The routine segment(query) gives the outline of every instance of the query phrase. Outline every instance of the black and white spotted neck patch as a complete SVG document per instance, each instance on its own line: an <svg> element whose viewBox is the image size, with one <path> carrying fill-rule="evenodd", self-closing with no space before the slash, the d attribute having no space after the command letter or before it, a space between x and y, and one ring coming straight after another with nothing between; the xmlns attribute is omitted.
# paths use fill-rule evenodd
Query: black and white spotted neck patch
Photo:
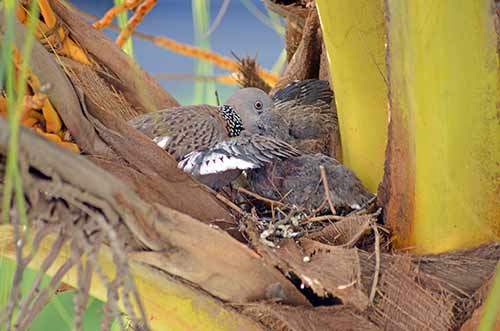
<svg viewBox="0 0 500 331"><path fill-rule="evenodd" d="M223 105L219 107L219 111L224 120L226 124L226 128L229 136L232 137L239 136L243 128L244 130L242 120L239 114L235 111L233 107L227 105Z"/></svg>

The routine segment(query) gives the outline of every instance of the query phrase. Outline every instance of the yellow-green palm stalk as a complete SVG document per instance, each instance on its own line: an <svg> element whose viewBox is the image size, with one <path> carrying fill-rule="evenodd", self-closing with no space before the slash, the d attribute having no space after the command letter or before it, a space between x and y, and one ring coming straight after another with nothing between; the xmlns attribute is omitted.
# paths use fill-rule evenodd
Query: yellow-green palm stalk
<svg viewBox="0 0 500 331"><path fill-rule="evenodd" d="M475 245L500 238L500 155L499 64L497 50L497 35L494 24L495 18L491 0L407 1L387 0L388 66L390 72L391 122L385 185L382 190L386 196L386 221L395 231L398 247L412 247L418 252L440 252Z"/></svg>
<svg viewBox="0 0 500 331"><path fill-rule="evenodd" d="M396 246L412 248L417 252L438 252L470 246L500 238L500 123L497 106L499 99L499 68L492 2L487 0L471 1L410 1L386 0L385 7L383 1L367 1L318 0L317 2L325 38L337 101L344 156L347 165L353 168L369 188L374 190L380 179L382 169L387 121L384 111L389 102L391 114L385 180L380 192L385 203L385 216L396 237ZM388 91L383 77L385 64L390 74ZM387 30L387 65L384 60L385 54L384 22Z"/></svg>
<svg viewBox="0 0 500 331"><path fill-rule="evenodd" d="M276 74L280 75L284 68L285 67L287 58L286 57L286 49L283 49L280 53L279 57L278 58L275 63L271 69L271 72Z"/></svg>
<svg viewBox="0 0 500 331"><path fill-rule="evenodd" d="M479 331L493 331L496 323L500 320L500 263L498 263L495 277L492 284L490 292L485 302L485 309L479 325Z"/></svg>
<svg viewBox="0 0 500 331"><path fill-rule="evenodd" d="M129 265L137 288L141 296L147 315L149 326L155 331L161 331L165 330L180 331L188 330L199 331L256 331L262 329L258 325L235 311L223 307L221 302L209 296L202 295L189 286L173 279L170 279L160 272L130 260ZM8 225L0 225L0 252L9 259L15 259L15 248L12 228ZM49 253L56 239L54 235L49 235L42 241L34 258L29 266L38 270ZM101 247L99 251L98 260L105 273L109 276L115 274L116 270L111 251L105 247ZM97 276L94 276L90 287L90 295L96 299L106 300L107 289ZM53 276L60 266L68 260L71 254L71 249L67 243L59 253L54 263L48 271L49 276ZM78 286L77 279L77 271L74 267L63 278L64 282L73 286Z"/></svg>
<svg viewBox="0 0 500 331"><path fill-rule="evenodd" d="M275 31L278 35L284 36L285 32L285 27L281 23L281 19L279 15L273 12L266 7L267 15L260 10L251 0L241 0L241 2L253 16L266 25Z"/></svg>
<svg viewBox="0 0 500 331"><path fill-rule="evenodd" d="M192 13L194 26L195 40L195 44L199 47L210 50L210 38L207 33L209 26L209 20L210 14L209 10L210 6L210 1L206 0L192 0ZM195 81L194 98L194 104L206 103L215 104L215 86L214 82L208 81ZM201 60L197 60L196 65L196 76L213 76L214 72L213 65L209 62Z"/></svg>
<svg viewBox="0 0 500 331"><path fill-rule="evenodd" d="M117 20L119 28L122 29L127 25L128 19L128 13L129 12L125 11L120 13L117 16ZM133 51L132 36L126 40L122 46L122 48L126 54L133 58ZM123 4L127 0L114 0L115 7L117 5Z"/></svg>
<svg viewBox="0 0 500 331"><path fill-rule="evenodd" d="M355 171L362 181L371 191L375 192L382 178L383 174L387 129L387 86L385 78L385 46L384 7L383 0L366 1L362 0L316 0L324 36L325 44L329 58L333 84L335 92L342 144L343 162Z"/></svg>

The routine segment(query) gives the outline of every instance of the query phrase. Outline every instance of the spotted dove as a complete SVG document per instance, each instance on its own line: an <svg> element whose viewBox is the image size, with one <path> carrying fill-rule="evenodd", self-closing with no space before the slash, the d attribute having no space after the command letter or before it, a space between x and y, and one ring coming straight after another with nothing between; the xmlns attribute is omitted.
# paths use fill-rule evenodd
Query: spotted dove
<svg viewBox="0 0 500 331"><path fill-rule="evenodd" d="M167 151L177 159L179 168L192 175L204 184L214 188L219 188L228 184L237 178L243 170L258 168L271 161L299 155L298 151L287 143L273 137L259 135L256 129L256 122L261 114L269 110L273 105L271 98L264 92L255 88L246 88L238 91L222 106L218 107L206 105L186 106L167 109L141 115L129 121L129 124L136 128L153 140L156 144Z"/></svg>
<svg viewBox="0 0 500 331"><path fill-rule="evenodd" d="M339 141L331 141L337 137L338 127L338 122L333 94L328 82L324 80L308 79L309 80L295 81L278 91L272 96L273 106L268 112L262 114L257 122L259 133L265 135L271 135L280 138L305 153L322 153L331 155L330 151L334 149L333 144L339 144Z"/></svg>

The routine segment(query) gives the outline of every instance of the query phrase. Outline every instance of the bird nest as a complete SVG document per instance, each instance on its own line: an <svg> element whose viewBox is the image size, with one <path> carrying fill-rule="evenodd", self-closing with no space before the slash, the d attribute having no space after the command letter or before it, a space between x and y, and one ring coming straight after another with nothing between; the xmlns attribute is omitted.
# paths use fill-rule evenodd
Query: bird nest
<svg viewBox="0 0 500 331"><path fill-rule="evenodd" d="M389 232L383 227L380 211L373 198L365 198L359 206L335 205L325 170L318 169L320 181L315 177L320 203L306 206L287 202L285 191L281 199L263 196L245 187L216 193L204 187L177 169L177 163L154 143L126 124L125 120L149 109L170 107L177 104L150 76L139 68L109 40L56 0L50 0L53 10L72 36L89 54L90 64L57 61L41 44L35 44L33 72L52 85L48 94L74 141L84 153L78 154L65 150L27 129L20 130L20 161L28 223L23 225L14 204L9 211L12 224L0 226L0 252L17 262L9 303L0 316L0 322L24 330L53 296L69 288L75 292L75 330L83 330L82 317L90 295L106 301L102 330L108 330L113 319L122 320L121 311L137 326L193 325L193 305L205 321L219 321L218 327L231 324L235 330L452 330L473 328L476 320L471 315L482 303L500 256L500 244L493 244L445 254L419 256L391 250ZM296 26L303 36L281 84L322 74L317 15L301 6L290 17L301 17ZM0 118L0 178L4 177L9 131L5 121ZM28 266L39 272L27 295L20 295L21 275ZM41 278L46 274L53 276L50 283L42 287ZM317 55L314 61L307 62L308 56L295 54L313 54Z"/></svg>

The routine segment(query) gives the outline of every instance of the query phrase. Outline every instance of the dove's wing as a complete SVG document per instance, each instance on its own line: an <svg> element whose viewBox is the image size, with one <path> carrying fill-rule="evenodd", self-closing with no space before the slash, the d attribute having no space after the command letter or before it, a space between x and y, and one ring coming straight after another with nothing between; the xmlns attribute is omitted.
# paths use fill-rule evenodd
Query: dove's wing
<svg viewBox="0 0 500 331"><path fill-rule="evenodd" d="M296 81L276 92L273 97L274 105L272 111L281 115L288 124L289 133L292 137L300 139L313 139L338 129L338 120L336 112L332 111L331 106L333 99L333 93L330 88L328 81L312 79L307 80Z"/></svg>
<svg viewBox="0 0 500 331"><path fill-rule="evenodd" d="M329 105L331 104L333 97L333 93L329 86L329 82L325 80L307 79L308 80L295 81L283 88L277 91L272 97L275 107L279 107L282 103L306 105L315 104L319 101Z"/></svg>
<svg viewBox="0 0 500 331"><path fill-rule="evenodd" d="M171 154L178 160L182 159L185 155L194 150L213 146L227 137L224 121L220 116L216 107L204 105L178 107L144 114L129 121L128 123L149 137L162 148Z"/></svg>
<svg viewBox="0 0 500 331"><path fill-rule="evenodd" d="M195 151L186 155L182 161L178 163L179 168L195 176L200 176L224 172L230 170L245 170L258 168L275 160L283 159L300 155L299 151L288 144L278 139L270 137L258 135L242 135L242 136L230 138L216 144L212 147Z"/></svg>

